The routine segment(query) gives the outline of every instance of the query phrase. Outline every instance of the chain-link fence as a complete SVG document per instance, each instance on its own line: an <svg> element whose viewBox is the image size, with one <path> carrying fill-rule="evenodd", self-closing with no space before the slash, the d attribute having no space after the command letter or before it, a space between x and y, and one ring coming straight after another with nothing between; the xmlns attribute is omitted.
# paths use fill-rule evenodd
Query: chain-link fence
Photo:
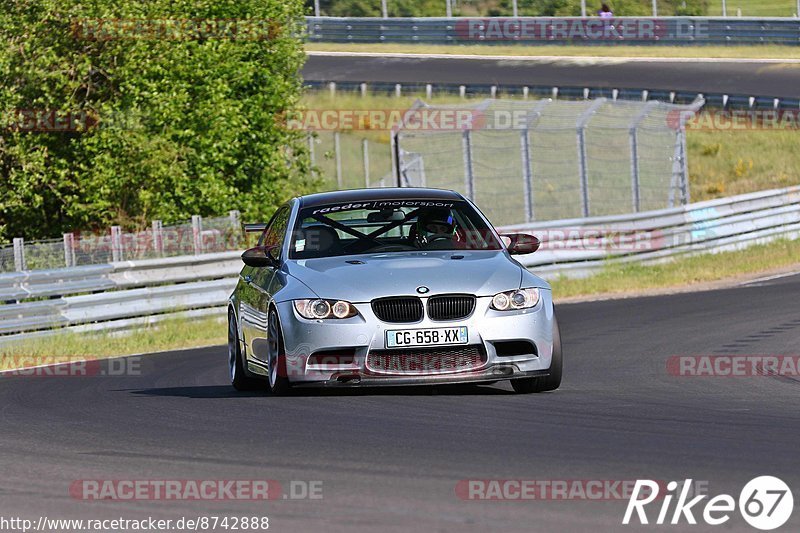
<svg viewBox="0 0 800 533"><path fill-rule="evenodd" d="M323 179L323 189L332 190L392 186L397 183L393 176L393 165L388 134L378 135L381 139L374 139L336 131L317 131L308 135L309 153L312 165Z"/></svg>
<svg viewBox="0 0 800 533"><path fill-rule="evenodd" d="M494 223L500 225L533 221L619 214L671 207L689 201L684 122L702 106L701 99L690 105L601 99L572 101L546 99L522 101L488 100L475 104L432 106L419 102L408 112L395 137L399 156L400 183L405 186L423 186L458 190L481 206Z"/></svg>
<svg viewBox="0 0 800 533"><path fill-rule="evenodd" d="M26 241L22 238L15 238L12 245L0 246L0 273L18 271L51 269L126 261L201 254L241 249L244 245L244 237L238 211L231 211L227 217L205 218L194 216L190 222L165 227L160 221L153 221L151 227L145 230L133 232L125 232L118 226L112 226L107 232L100 234L88 234L72 233L64 234L62 239Z"/></svg>

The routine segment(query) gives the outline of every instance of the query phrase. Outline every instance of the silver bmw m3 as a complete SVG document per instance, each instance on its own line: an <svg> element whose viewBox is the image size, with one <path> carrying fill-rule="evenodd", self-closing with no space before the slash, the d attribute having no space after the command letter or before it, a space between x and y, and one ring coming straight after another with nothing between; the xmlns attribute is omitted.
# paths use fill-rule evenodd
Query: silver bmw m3
<svg viewBox="0 0 800 533"><path fill-rule="evenodd" d="M528 271L511 256L536 252L540 241L526 234L499 235L476 206L457 192L431 189L394 188L330 192L295 198L277 210L269 223L248 226L248 231L261 231L258 245L242 254L245 265L228 304L229 368L232 385L239 390L268 386L273 394L284 394L293 386L369 386L510 381L514 390L521 393L556 390L561 383L562 361L560 337L549 284Z"/></svg>

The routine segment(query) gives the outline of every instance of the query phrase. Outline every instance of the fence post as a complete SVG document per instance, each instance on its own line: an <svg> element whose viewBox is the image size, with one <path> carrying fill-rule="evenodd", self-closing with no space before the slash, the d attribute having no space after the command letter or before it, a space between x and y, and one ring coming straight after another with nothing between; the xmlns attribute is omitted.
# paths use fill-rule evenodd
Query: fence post
<svg viewBox="0 0 800 533"><path fill-rule="evenodd" d="M639 212L641 206L640 171L638 143L638 129L641 123L653 108L659 104L655 101L650 101L645 104L639 113L635 116L630 125L629 130L629 136L631 160L631 179L632 201L633 212Z"/></svg>
<svg viewBox="0 0 800 533"><path fill-rule="evenodd" d="M654 18L658 16L657 0L652 0L652 15Z"/></svg>
<svg viewBox="0 0 800 533"><path fill-rule="evenodd" d="M315 143L313 134L308 131L307 136L309 152L310 165L311 169L310 171L312 175L315 173L314 167L316 166L315 155Z"/></svg>
<svg viewBox="0 0 800 533"><path fill-rule="evenodd" d="M382 18L388 18L388 13L387 0L381 0L381 4Z"/></svg>
<svg viewBox="0 0 800 533"><path fill-rule="evenodd" d="M111 226L111 238L112 260L114 262L118 262L122 261L122 234L120 226Z"/></svg>
<svg viewBox="0 0 800 533"><path fill-rule="evenodd" d="M530 222L534 220L533 178L531 168L531 162L529 144L529 130L527 127L521 131L520 135L523 177L524 182L525 210L526 222Z"/></svg>
<svg viewBox="0 0 800 533"><path fill-rule="evenodd" d="M585 18L587 15L586 0L581 0L581 17Z"/></svg>
<svg viewBox="0 0 800 533"><path fill-rule="evenodd" d="M13 238L13 244L14 256L15 270L19 272L27 270L25 258L24 247L24 238Z"/></svg>
<svg viewBox="0 0 800 533"><path fill-rule="evenodd" d="M343 188L342 163L341 156L340 138L340 134L337 130L334 134L334 145L336 173L337 185L338 190L342 190Z"/></svg>
<svg viewBox="0 0 800 533"><path fill-rule="evenodd" d="M202 252L202 217L198 215L193 215L192 218L193 244L194 242L194 254L199 256Z"/></svg>
<svg viewBox="0 0 800 533"><path fill-rule="evenodd" d="M330 82L328 83L329 93L331 98L335 98L336 94L336 83L334 82Z"/></svg>
<svg viewBox="0 0 800 533"><path fill-rule="evenodd" d="M369 156L369 152L368 139L364 138L362 141L362 145L363 163L365 183L366 188L370 188L370 179Z"/></svg>
<svg viewBox="0 0 800 533"><path fill-rule="evenodd" d="M162 220L153 220L151 225L152 229L153 239L153 243L154 251L157 257L163 257L164 253L163 226Z"/></svg>
<svg viewBox="0 0 800 533"><path fill-rule="evenodd" d="M74 235L71 233L64 233L63 236L64 249L65 267L67 268L74 267L76 262L76 254L74 244Z"/></svg>
<svg viewBox="0 0 800 533"><path fill-rule="evenodd" d="M473 160L471 142L471 130L467 129L462 132L462 148L464 169L465 185L465 192L468 199L474 200L474 177Z"/></svg>
<svg viewBox="0 0 800 533"><path fill-rule="evenodd" d="M527 222L535 221L535 206L534 183L535 178L533 170L533 157L531 153L530 142L530 134L531 126L536 128L544 110L553 101L550 99L541 99L535 105L532 111L528 116L525 123L525 127L521 141L522 145L523 173L525 184L524 192L525 196Z"/></svg>
<svg viewBox="0 0 800 533"><path fill-rule="evenodd" d="M402 187L401 178L401 172L399 168L401 161L399 155L400 145L399 147L400 137L399 139L400 134L398 130L397 134L393 132L390 136L390 152L393 182L393 186L398 187Z"/></svg>
<svg viewBox="0 0 800 533"><path fill-rule="evenodd" d="M315 17L320 17L320 0L314 0L314 9Z"/></svg>
<svg viewBox="0 0 800 533"><path fill-rule="evenodd" d="M681 150L681 194L682 198L681 199L682 205L688 204L691 200L689 183L688 162L686 142L686 130L682 127L679 134Z"/></svg>
<svg viewBox="0 0 800 533"><path fill-rule="evenodd" d="M446 17L448 18L452 18L452 0L445 0L446 4Z"/></svg>
<svg viewBox="0 0 800 533"><path fill-rule="evenodd" d="M239 241L242 234L242 230L240 212L237 210L230 210L229 213L229 218L231 226L232 232L232 245L235 249L239 245Z"/></svg>
<svg viewBox="0 0 800 533"><path fill-rule="evenodd" d="M588 217L590 213L589 197L588 170L587 154L585 138L585 132L588 121L598 108L606 102L606 98L599 98L592 103L580 116L577 123L577 137L580 187L582 202L582 211L583 217Z"/></svg>
<svg viewBox="0 0 800 533"><path fill-rule="evenodd" d="M727 17L727 5L726 0L722 0L722 15L723 17Z"/></svg>
<svg viewBox="0 0 800 533"><path fill-rule="evenodd" d="M519 17L518 16L518 4L517 0L512 0L512 16L515 18Z"/></svg>

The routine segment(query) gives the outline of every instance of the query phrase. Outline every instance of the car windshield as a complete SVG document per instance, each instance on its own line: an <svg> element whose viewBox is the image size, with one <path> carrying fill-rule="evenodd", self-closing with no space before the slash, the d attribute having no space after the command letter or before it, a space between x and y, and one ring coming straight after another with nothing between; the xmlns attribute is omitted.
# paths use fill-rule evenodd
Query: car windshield
<svg viewBox="0 0 800 533"><path fill-rule="evenodd" d="M364 202L350 202L302 208L291 238L290 259L309 259L335 256L392 252L435 250L501 250L502 246L489 226L469 203L462 201L441 201L408 199Z"/></svg>

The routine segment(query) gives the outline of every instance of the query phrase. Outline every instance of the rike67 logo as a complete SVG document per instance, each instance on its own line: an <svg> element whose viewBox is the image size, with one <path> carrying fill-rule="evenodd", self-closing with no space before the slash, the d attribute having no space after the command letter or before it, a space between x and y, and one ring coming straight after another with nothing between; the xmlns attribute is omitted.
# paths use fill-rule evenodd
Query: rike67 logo
<svg viewBox="0 0 800 533"><path fill-rule="evenodd" d="M714 526L725 524L737 508L737 502L733 496L725 494L718 495L701 504L708 496L704 494L689 499L692 480L688 479L681 485L675 481L669 482L666 487L666 494L662 494L656 481L648 480L637 480L630 498L622 523L626 525L637 519L640 524L649 524L652 516L648 517L645 507L658 499L662 499L660 509L654 523L658 525L697 524L700 517L706 524ZM785 524L792 514L794 505L792 492L788 485L780 479L772 476L760 476L749 481L742 490L738 499L738 509L745 521L751 526L760 530L773 530Z"/></svg>

